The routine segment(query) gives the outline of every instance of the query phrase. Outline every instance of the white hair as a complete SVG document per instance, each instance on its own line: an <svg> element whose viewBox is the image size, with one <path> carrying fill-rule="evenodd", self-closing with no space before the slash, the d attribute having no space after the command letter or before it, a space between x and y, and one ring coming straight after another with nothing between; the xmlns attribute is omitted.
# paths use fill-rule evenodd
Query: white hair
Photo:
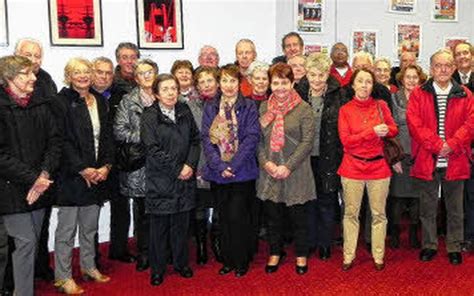
<svg viewBox="0 0 474 296"><path fill-rule="evenodd" d="M352 62L354 65L354 61L357 59L368 59L371 65L373 65L373 58L371 54L367 52L363 51L359 51L353 55Z"/></svg>
<svg viewBox="0 0 474 296"><path fill-rule="evenodd" d="M40 49L41 50L41 54L43 54L43 48L41 43L39 40L31 38L22 38L18 40L15 46L15 54L18 55L21 49L25 44L30 43L36 44Z"/></svg>
<svg viewBox="0 0 474 296"><path fill-rule="evenodd" d="M267 72L269 71L270 65L264 62L255 60L257 61L253 61L248 68L245 74L249 77L252 76L255 71L257 71L261 70Z"/></svg>

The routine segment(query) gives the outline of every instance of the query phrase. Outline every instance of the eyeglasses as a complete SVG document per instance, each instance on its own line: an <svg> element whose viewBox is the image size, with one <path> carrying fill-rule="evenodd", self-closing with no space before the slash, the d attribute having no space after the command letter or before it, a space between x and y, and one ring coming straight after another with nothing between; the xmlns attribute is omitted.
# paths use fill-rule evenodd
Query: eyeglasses
<svg viewBox="0 0 474 296"><path fill-rule="evenodd" d="M433 65L434 69L438 70L445 69L450 70L453 66L453 64L440 64L438 63Z"/></svg>
<svg viewBox="0 0 474 296"><path fill-rule="evenodd" d="M139 76L146 78L150 77L154 75L155 75L155 71L153 70L147 70L149 71L139 72L135 73Z"/></svg>

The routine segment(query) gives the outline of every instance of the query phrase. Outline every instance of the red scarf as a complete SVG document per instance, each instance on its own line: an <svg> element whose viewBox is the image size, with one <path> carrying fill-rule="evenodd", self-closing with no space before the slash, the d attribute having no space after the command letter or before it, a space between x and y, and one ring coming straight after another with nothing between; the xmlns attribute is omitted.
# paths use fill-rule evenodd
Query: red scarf
<svg viewBox="0 0 474 296"><path fill-rule="evenodd" d="M270 143L270 147L271 151L276 152L281 151L284 146L285 142L284 121L284 116L302 102L301 98L295 90L292 90L290 94L286 99L282 101L276 98L273 94L269 96L267 111L260 119L260 123L263 128L267 127L274 120L274 124L271 133Z"/></svg>
<svg viewBox="0 0 474 296"><path fill-rule="evenodd" d="M9 88L5 88L5 90L12 100L20 106L24 108L29 104L31 98L31 94L28 95L24 97L20 97L16 94Z"/></svg>

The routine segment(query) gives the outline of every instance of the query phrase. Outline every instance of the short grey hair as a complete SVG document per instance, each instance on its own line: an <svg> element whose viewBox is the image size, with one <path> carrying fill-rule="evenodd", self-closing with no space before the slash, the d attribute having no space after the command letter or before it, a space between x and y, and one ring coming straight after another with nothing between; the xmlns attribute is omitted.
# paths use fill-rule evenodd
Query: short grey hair
<svg viewBox="0 0 474 296"><path fill-rule="evenodd" d="M219 55L218 52L216 48L210 45L205 45L200 49L199 53L199 57L202 56L202 55L204 51L204 50L208 49L212 49L216 54L219 59Z"/></svg>
<svg viewBox="0 0 474 296"><path fill-rule="evenodd" d="M99 57L95 58L92 62L94 66L98 63L106 63L112 65L113 68L113 64L112 60L106 57L102 56Z"/></svg>
<svg viewBox="0 0 474 296"><path fill-rule="evenodd" d="M31 38L22 38L18 40L15 46L15 54L18 55L21 49L25 44L30 43L36 44L40 49L41 51L41 55L43 55L43 48L42 44L39 40Z"/></svg>
<svg viewBox="0 0 474 296"><path fill-rule="evenodd" d="M454 61L454 59L453 52L448 48L442 48L440 49L439 49L434 53L431 55L430 60L430 67L433 64L434 58L438 56L438 55L445 54L449 55L451 60Z"/></svg>
<svg viewBox="0 0 474 296"><path fill-rule="evenodd" d="M352 62L353 64L356 59L368 59L371 65L373 65L373 58L371 54L367 52L363 51L360 51L354 54L352 60Z"/></svg>
<svg viewBox="0 0 474 296"><path fill-rule="evenodd" d="M246 72L246 76L250 77L257 71L263 71L268 72L270 65L264 62L255 60L251 63Z"/></svg>
<svg viewBox="0 0 474 296"><path fill-rule="evenodd" d="M145 58L146 59L142 59L138 60L134 66L134 75L136 75L136 72L139 66L142 65L147 65L151 66L157 75L158 75L159 71L158 65L153 61L151 59Z"/></svg>
<svg viewBox="0 0 474 296"><path fill-rule="evenodd" d="M137 55L137 58L140 58L140 53L138 48L136 44L129 42L120 42L115 51L116 60L118 61L119 59L120 50L125 49L129 49L134 50Z"/></svg>
<svg viewBox="0 0 474 296"><path fill-rule="evenodd" d="M237 51L238 46L245 43L248 44L250 44L255 55L257 54L256 49L256 47L253 41L249 39L243 38L245 39L241 39L237 42L235 47L235 51Z"/></svg>
<svg viewBox="0 0 474 296"><path fill-rule="evenodd" d="M375 65L380 62L382 62L386 63L389 67L390 69L392 66L390 59L386 57L379 57L375 59L374 64Z"/></svg>

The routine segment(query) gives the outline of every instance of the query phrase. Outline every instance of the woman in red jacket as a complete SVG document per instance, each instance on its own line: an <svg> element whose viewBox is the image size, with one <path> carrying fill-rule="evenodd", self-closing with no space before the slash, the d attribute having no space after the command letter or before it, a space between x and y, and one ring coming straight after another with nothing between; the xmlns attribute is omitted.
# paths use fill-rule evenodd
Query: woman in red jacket
<svg viewBox="0 0 474 296"><path fill-rule="evenodd" d="M370 96L375 80L374 74L364 69L355 71L351 78L351 85L355 92L354 98L340 109L338 126L340 138L343 145L344 153L343 159L338 171L342 181L344 205L343 231L344 241L343 251L344 259L342 269L347 270L351 268L355 257L359 227L359 211L365 186L367 189L372 216L372 253L376 270L382 270L384 266L384 257L386 229L387 221L385 211L385 206L389 188L391 171L383 155L383 137L395 137L398 130L387 105L384 101L375 99Z"/></svg>

